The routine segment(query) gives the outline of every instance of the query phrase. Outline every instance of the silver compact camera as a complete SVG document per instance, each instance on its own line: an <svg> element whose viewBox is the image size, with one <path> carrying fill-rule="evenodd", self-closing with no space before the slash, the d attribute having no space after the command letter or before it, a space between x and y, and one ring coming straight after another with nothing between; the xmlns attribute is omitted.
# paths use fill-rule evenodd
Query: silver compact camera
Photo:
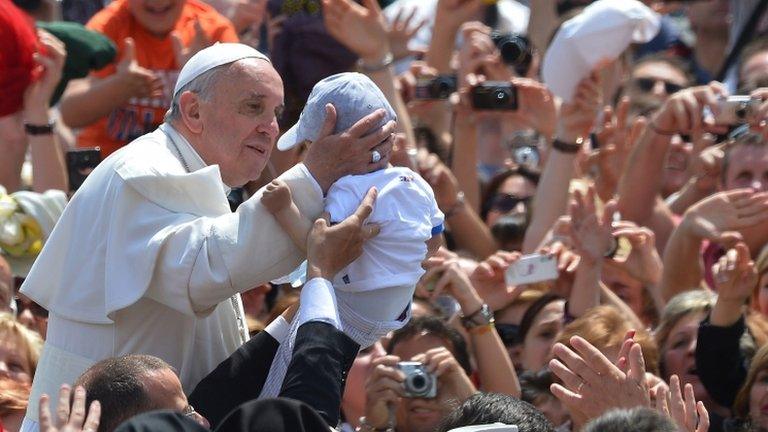
<svg viewBox="0 0 768 432"><path fill-rule="evenodd" d="M397 366L406 376L404 383L404 397L413 398L435 398L437 394L437 379L435 375L428 372L425 366L419 362L406 361L404 362L399 362Z"/></svg>

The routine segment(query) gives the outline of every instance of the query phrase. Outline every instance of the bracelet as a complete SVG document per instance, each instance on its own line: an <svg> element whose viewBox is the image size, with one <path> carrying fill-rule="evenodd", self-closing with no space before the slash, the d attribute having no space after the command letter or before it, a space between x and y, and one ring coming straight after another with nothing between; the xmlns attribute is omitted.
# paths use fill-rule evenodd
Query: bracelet
<svg viewBox="0 0 768 432"><path fill-rule="evenodd" d="M489 322L491 323L470 328L468 330L470 334L478 336L481 335L491 332L491 330L495 328L495 323L493 322Z"/></svg>
<svg viewBox="0 0 768 432"><path fill-rule="evenodd" d="M465 201L465 197L463 191L459 191L456 196L456 203L444 212L444 215L446 219L455 215L464 208Z"/></svg>
<svg viewBox="0 0 768 432"><path fill-rule="evenodd" d="M360 70L367 73L376 72L383 70L390 66L394 61L394 56L389 51L380 62L376 64L369 64L365 63L362 59L358 60L357 65Z"/></svg>
<svg viewBox="0 0 768 432"><path fill-rule="evenodd" d="M40 135L48 135L52 134L56 123L55 120L51 120L45 125L37 125L24 122L25 133L29 135L35 136Z"/></svg>
<svg viewBox="0 0 768 432"><path fill-rule="evenodd" d="M672 132L666 131L660 129L656 126L654 121L650 121L648 124L651 131L658 135L667 136L673 136L677 134L677 132L673 131Z"/></svg>
<svg viewBox="0 0 768 432"><path fill-rule="evenodd" d="M582 149L583 145L583 138L579 137L575 143L567 143L562 141L555 137L552 142L552 147L557 150L563 153L572 154L578 153Z"/></svg>

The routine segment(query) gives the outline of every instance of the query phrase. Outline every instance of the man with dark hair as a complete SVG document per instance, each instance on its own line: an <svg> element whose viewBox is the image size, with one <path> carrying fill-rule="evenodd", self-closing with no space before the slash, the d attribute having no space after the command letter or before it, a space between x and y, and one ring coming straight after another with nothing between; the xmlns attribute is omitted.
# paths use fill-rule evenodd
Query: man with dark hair
<svg viewBox="0 0 768 432"><path fill-rule="evenodd" d="M176 372L165 362L157 357L146 355L127 355L103 360L95 364L83 373L75 383L75 386L82 386L86 389L87 399L86 406L90 406L92 401L97 400L102 404L101 417L98 432L112 432L122 421L144 412L164 409L177 411L191 417L200 424L207 427L209 423L189 405Z"/></svg>
<svg viewBox="0 0 768 432"><path fill-rule="evenodd" d="M498 423L518 426L520 431L531 432L554 432L554 428L547 418L531 404L507 395L495 393L485 393L479 392L468 399L457 409L450 413L445 419L438 430L442 432L465 426Z"/></svg>
<svg viewBox="0 0 768 432"><path fill-rule="evenodd" d="M383 430L388 427L399 432L432 432L451 411L477 391L468 376L471 371L466 343L457 331L436 317L427 316L413 319L401 329L395 332L387 347L389 355L376 360L375 365L366 385L366 396L367 400L365 416L361 421L362 430ZM436 395L430 398L408 395L405 390L406 375L398 365L402 361L420 362L436 379ZM394 419L389 417L394 409Z"/></svg>
<svg viewBox="0 0 768 432"><path fill-rule="evenodd" d="M609 411L585 426L583 432L623 432L627 431L640 432L675 432L678 430L674 423L667 417L661 415L657 412L648 408L639 407L630 410L620 409Z"/></svg>

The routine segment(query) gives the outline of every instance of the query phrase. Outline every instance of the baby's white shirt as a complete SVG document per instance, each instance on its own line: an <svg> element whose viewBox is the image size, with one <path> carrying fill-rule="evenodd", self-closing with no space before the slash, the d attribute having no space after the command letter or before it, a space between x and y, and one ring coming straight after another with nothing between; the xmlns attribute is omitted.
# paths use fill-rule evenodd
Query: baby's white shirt
<svg viewBox="0 0 768 432"><path fill-rule="evenodd" d="M379 234L365 243L360 257L338 273L332 282L340 299L354 305L357 312L374 319L389 320L397 318L410 303L416 283L424 272L421 264L427 253L427 240L443 231L444 216L438 207L432 190L428 183L416 173L405 167L393 167L362 175L351 175L341 178L332 185L327 194L325 209L329 214L332 223L340 222L355 212L364 196L371 187L377 187L378 194L373 211L367 222L380 224L381 230Z"/></svg>

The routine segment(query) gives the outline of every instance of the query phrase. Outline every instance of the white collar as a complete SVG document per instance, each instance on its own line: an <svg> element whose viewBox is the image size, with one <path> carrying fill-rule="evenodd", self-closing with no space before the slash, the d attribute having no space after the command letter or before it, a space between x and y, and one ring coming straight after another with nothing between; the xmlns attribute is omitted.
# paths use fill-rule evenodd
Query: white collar
<svg viewBox="0 0 768 432"><path fill-rule="evenodd" d="M177 156L176 150L178 150L179 155L182 159L182 163L186 162L188 169L190 173L206 167L207 165L194 148L183 135L176 130L170 123L162 123L158 128L168 135L171 141L171 145L172 147L175 143L176 149L171 149L172 153ZM225 195L229 194L232 189L222 182Z"/></svg>

